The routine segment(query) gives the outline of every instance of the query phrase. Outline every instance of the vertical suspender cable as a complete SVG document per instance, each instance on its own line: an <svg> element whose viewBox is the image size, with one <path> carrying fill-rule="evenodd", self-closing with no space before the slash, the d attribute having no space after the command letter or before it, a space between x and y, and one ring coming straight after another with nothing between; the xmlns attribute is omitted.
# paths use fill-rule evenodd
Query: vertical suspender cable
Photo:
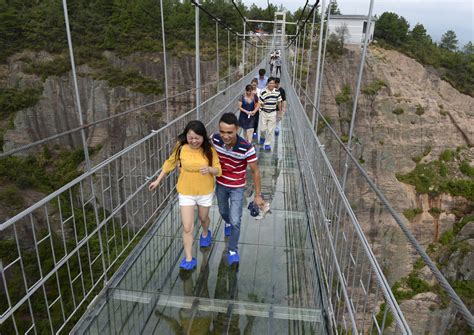
<svg viewBox="0 0 474 335"><path fill-rule="evenodd" d="M67 1L63 0L63 7L65 22L67 37L70 58L71 68L75 93L76 106L78 114L80 126L84 125L81 105L78 86L73 49L72 41L69 22L67 5ZM85 129L81 129L81 135L82 143L86 165L87 172L91 167L90 159L86 140Z"/></svg>
<svg viewBox="0 0 474 335"><path fill-rule="evenodd" d="M294 57L295 57L293 70L292 77L292 82L294 87L296 87L295 76L298 63L298 54L299 50L298 49L300 37L298 34L299 28L297 25L297 37L295 49L295 53Z"/></svg>
<svg viewBox="0 0 474 335"><path fill-rule="evenodd" d="M237 70L239 66L238 61L238 37L236 34L235 39L235 46L236 50L235 53L236 69Z"/></svg>
<svg viewBox="0 0 474 335"><path fill-rule="evenodd" d="M220 83L219 64L219 40L218 23L216 20L216 63L217 81L217 89L218 93L220 89Z"/></svg>
<svg viewBox="0 0 474 335"><path fill-rule="evenodd" d="M199 0L196 0L195 13L195 68L196 90L196 106L197 118L199 121L200 115L201 93L201 87L200 66L200 47L199 43L200 35L199 30L200 26L199 19Z"/></svg>
<svg viewBox="0 0 474 335"><path fill-rule="evenodd" d="M72 42L68 15L67 0L63 0L63 7L65 22L68 43L74 86L75 91L77 108L79 116L79 121L81 126L83 126L82 110L81 108L75 64ZM99 242L99 246L104 277L104 282L108 281L107 270L105 260L105 252L102 239L101 228L98 231ZM96 200L94 183L91 178L90 183L90 188L92 195L92 204L94 212L96 222L97 226L100 222ZM82 141L86 164L87 171L91 170L91 165L86 141L85 130L82 128L81 133Z"/></svg>
<svg viewBox="0 0 474 335"><path fill-rule="evenodd" d="M231 70L230 53L230 30L227 31L228 37L227 35L228 47L227 55L228 61L228 80L230 81Z"/></svg>
<svg viewBox="0 0 474 335"><path fill-rule="evenodd" d="M160 0L160 4L161 24L162 33L163 55L164 72L165 86L165 98L166 120L167 124L170 120L169 111L168 91L167 60L166 48L165 29L164 23L163 4L163 0Z"/></svg>
<svg viewBox="0 0 474 335"><path fill-rule="evenodd" d="M299 86L298 95L302 94L301 93L301 87L302 77L304 62L304 53L306 37L306 23L304 26L303 42L302 45L300 70L299 82Z"/></svg>
<svg viewBox="0 0 474 335"><path fill-rule="evenodd" d="M324 78L324 72L325 60L326 56L327 42L329 35L329 27L331 12L331 6L332 0L331 0L328 6L328 14L326 22L325 39L324 43L321 67L321 79L319 83L318 95L317 100L315 104L318 111L320 111L320 103L322 91L322 85Z"/></svg>
<svg viewBox="0 0 474 335"><path fill-rule="evenodd" d="M243 20L243 32L242 49L242 76L245 72L245 54L245 50L246 44L245 46L246 40L246 26L245 17Z"/></svg>
<svg viewBox="0 0 474 335"><path fill-rule="evenodd" d="M363 49L359 66L359 71L357 80L355 96L354 98L352 112L347 148L351 151L352 140L354 129L358 100L363 73L368 45L371 30L372 20L372 16L373 6L374 0L370 0L369 13L368 11L366 30L364 40ZM348 167L348 161L349 157L346 155L343 178L342 187L343 192L345 192L346 181L347 177Z"/></svg>
<svg viewBox="0 0 474 335"><path fill-rule="evenodd" d="M311 65L312 52L314 35L314 29L316 13L316 10L313 10L313 14L311 31L310 46L308 56L308 70L306 78L305 91L308 91L309 73L310 73L309 69ZM305 96L305 100L304 109L306 112L306 93Z"/></svg>
<svg viewBox="0 0 474 335"><path fill-rule="evenodd" d="M323 18L326 0L322 0L321 8L320 13L320 25L319 36L318 57L316 73L315 86L314 100L312 101L316 101L318 95L318 91L320 76L321 57L322 51L322 45L323 31L324 25L323 27L324 22ZM317 108L313 107L313 110L311 122L313 129L315 128L315 121L316 123L316 128L317 126L317 119L319 114L316 113L316 109Z"/></svg>

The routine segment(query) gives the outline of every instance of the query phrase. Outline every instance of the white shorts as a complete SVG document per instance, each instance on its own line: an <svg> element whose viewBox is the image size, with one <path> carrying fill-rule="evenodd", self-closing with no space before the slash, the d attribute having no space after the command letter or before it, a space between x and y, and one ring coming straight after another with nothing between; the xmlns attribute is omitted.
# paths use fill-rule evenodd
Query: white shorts
<svg viewBox="0 0 474 335"><path fill-rule="evenodd" d="M179 194L179 206L192 206L196 205L205 207L209 207L213 205L212 204L214 193L209 193L211 194L203 195L195 195L197 196L189 195L185 195Z"/></svg>

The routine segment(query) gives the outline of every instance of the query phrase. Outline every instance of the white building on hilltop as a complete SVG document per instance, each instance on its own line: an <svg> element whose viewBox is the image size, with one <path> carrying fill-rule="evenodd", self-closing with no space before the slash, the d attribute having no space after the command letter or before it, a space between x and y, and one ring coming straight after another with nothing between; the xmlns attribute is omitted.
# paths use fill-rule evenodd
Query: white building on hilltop
<svg viewBox="0 0 474 335"><path fill-rule="evenodd" d="M365 35L367 28L367 16L361 15L331 15L329 22L329 34L333 33L337 35L341 31L341 27L347 26L347 30L345 34L345 44L362 45L364 41ZM373 40L375 23L375 18L372 18L369 40L370 43Z"/></svg>

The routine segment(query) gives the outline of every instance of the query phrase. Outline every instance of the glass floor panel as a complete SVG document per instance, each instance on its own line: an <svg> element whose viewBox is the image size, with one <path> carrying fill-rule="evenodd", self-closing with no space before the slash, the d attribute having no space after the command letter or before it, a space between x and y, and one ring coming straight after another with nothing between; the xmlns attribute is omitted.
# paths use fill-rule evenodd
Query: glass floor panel
<svg viewBox="0 0 474 335"><path fill-rule="evenodd" d="M321 301L317 271L308 222L299 166L291 130L284 126L271 152L266 152L256 145L261 175L262 193L265 200L270 203L271 211L261 220L255 220L246 208L254 196L252 176L248 171L248 185L245 195L239 246L240 264L228 266L226 259L227 240L215 200L210 212L213 242L210 248L199 248L199 225L195 225L195 242L193 246L193 254L199 263L193 272L180 271L179 262L184 256L181 235L181 223L177 200L162 217L135 254L128 267L122 269L118 279L96 305L94 315L86 316L79 333L98 334L259 334L320 334L326 332L321 314Z"/></svg>

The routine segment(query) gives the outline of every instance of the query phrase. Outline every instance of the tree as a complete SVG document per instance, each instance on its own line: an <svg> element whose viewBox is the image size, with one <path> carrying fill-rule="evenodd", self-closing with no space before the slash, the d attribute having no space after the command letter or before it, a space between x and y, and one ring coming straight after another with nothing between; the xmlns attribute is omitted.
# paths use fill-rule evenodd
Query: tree
<svg viewBox="0 0 474 335"><path fill-rule="evenodd" d="M336 0L332 1L330 3L327 10L326 11L326 18L329 12L332 15L341 15L341 12L339 8Z"/></svg>
<svg viewBox="0 0 474 335"><path fill-rule="evenodd" d="M409 24L405 18L394 13L388 12L384 12L377 21L375 25L375 37L382 39L388 43L395 46L399 46L403 44L407 39L408 34Z"/></svg>
<svg viewBox="0 0 474 335"><path fill-rule="evenodd" d="M345 43L346 38L349 36L349 29L348 29L346 24L344 22L344 24L340 26L335 29L337 36L340 41L341 45L341 50L343 50Z"/></svg>
<svg viewBox="0 0 474 335"><path fill-rule="evenodd" d="M455 32L451 30L449 30L444 34L442 36L440 46L441 48L446 49L451 51L455 51L458 47L458 41Z"/></svg>
<svg viewBox="0 0 474 335"><path fill-rule="evenodd" d="M463 52L466 54L470 55L474 55L474 44L471 42L469 42L465 44L463 48Z"/></svg>
<svg viewBox="0 0 474 335"><path fill-rule="evenodd" d="M409 34L410 37L412 41L423 44L430 42L431 44L431 37L428 35L426 30L423 25L418 23L414 27Z"/></svg>

